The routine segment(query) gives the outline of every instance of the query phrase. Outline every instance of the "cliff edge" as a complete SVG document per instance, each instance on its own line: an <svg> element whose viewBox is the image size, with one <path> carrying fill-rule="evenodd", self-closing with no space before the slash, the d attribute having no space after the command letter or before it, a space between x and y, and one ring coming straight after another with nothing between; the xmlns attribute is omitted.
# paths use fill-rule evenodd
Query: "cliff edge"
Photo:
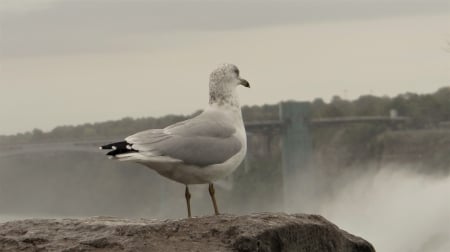
<svg viewBox="0 0 450 252"><path fill-rule="evenodd" d="M197 217L191 219L171 220L128 219L110 217L95 217L83 219L35 219L15 221L0 223L0 251L152 251L265 251L296 251L371 252L375 251L372 245L363 239L348 233L320 216L316 215L271 213L261 213L241 216L228 215Z"/></svg>

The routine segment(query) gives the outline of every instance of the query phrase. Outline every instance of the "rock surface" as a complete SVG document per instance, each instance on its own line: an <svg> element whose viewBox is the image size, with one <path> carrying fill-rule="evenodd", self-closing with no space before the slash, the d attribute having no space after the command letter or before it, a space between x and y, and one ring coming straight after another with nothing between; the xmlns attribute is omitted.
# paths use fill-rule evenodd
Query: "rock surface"
<svg viewBox="0 0 450 252"><path fill-rule="evenodd" d="M261 213L241 216L227 215L201 217L189 219L173 220L125 219L110 217L97 217L82 219L38 219L13 221L0 224L0 251L150 251L298 251L327 251L370 252L375 251L371 244L363 239L347 233L322 217L318 215Z"/></svg>

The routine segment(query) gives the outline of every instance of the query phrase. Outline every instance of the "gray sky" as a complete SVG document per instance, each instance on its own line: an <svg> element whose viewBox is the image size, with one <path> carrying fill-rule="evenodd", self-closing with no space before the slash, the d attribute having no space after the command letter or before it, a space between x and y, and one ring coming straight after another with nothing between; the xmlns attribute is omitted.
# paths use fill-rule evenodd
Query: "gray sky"
<svg viewBox="0 0 450 252"><path fill-rule="evenodd" d="M170 113L187 114L204 107L207 102L208 74L221 62L235 63L241 70L241 75L249 80L253 88L240 90L242 105L273 103L288 99L309 100L320 97L326 100L336 94L352 100L362 94L387 95L391 96L408 91L421 93L432 92L440 87L450 85L450 54L445 49L450 38L450 1L380 0L225 1L215 0L181 1L55 0L0 0L0 113L1 119L0 134L10 134L38 128L49 130L59 125L95 122L126 117L158 116Z"/></svg>

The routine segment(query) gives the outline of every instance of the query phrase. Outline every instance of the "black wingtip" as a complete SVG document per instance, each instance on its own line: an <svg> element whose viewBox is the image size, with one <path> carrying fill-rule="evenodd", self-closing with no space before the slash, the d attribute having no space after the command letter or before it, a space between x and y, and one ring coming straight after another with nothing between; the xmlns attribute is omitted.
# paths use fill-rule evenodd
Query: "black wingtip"
<svg viewBox="0 0 450 252"><path fill-rule="evenodd" d="M99 147L99 149L106 150L121 148L122 145L126 146L126 142L124 141L120 142L118 142L105 145Z"/></svg>
<svg viewBox="0 0 450 252"><path fill-rule="evenodd" d="M125 141L120 141L122 142L117 142L109 144L99 147L102 150L111 150L106 155L114 157L115 156L119 154L121 154L133 152L138 152L138 150L133 149L131 144Z"/></svg>

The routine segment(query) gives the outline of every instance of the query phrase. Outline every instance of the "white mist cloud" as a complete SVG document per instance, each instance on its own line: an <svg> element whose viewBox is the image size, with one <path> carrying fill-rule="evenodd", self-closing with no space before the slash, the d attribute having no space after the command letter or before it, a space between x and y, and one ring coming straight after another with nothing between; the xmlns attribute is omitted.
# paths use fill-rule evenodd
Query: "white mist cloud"
<svg viewBox="0 0 450 252"><path fill-rule="evenodd" d="M389 166L374 174L366 174L355 180L348 182L330 201L323 204L319 210L320 213L343 229L360 236L370 241L378 251L397 252L407 251L416 252L439 252L450 251L450 177L438 179L409 172L403 167Z"/></svg>

